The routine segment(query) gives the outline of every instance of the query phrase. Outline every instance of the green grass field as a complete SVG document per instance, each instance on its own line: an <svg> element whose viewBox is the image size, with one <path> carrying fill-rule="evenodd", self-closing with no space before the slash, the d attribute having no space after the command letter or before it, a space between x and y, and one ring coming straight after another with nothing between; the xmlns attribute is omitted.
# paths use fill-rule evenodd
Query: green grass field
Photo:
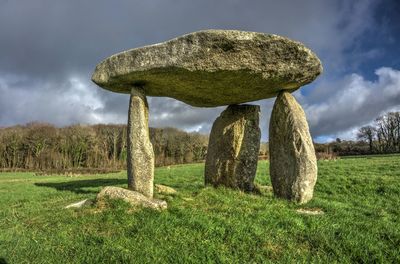
<svg viewBox="0 0 400 264"><path fill-rule="evenodd" d="M79 209L62 209L67 205L85 198L94 198L103 185L126 186L126 173L72 177L60 176L36 176L32 173L0 173L0 263L225 263L300 263L305 262L336 263L361 262L365 263L400 262L400 156L349 158L336 161L319 161L319 176L313 200L305 205L298 205L274 198L270 191L264 191L262 195L247 194L237 191L220 188L203 187L203 164L195 164L156 169L155 182L173 187L179 192L173 196L155 195L168 201L168 211L159 212L148 210L133 211L122 201L111 202L106 209L91 207ZM270 185L267 162L263 161L259 163L256 182L262 185ZM303 215L295 211L300 208L319 208L325 211L323 215Z"/></svg>

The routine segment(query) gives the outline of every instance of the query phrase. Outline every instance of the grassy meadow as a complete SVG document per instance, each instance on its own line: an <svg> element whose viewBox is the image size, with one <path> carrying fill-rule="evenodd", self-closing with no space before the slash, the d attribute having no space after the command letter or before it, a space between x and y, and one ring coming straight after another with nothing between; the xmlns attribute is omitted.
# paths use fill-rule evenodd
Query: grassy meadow
<svg viewBox="0 0 400 264"><path fill-rule="evenodd" d="M157 168L155 174L155 182L173 187L179 192L173 196L156 194L156 198L165 199L168 203L168 211L158 212L147 209L135 211L122 201L112 201L106 208L88 207L77 209L63 209L66 205L87 198L94 198L103 185L126 186L126 172L101 175L84 175L72 177L54 175L48 176L37 176L33 173L0 173L0 263L301 263L305 262L324 263L347 263L351 262L368 263L400 263L400 155L359 157L319 162L319 176L313 200L305 205L292 204L274 197L268 187L259 195L221 188L203 187L203 164L195 164ZM270 185L267 161L260 161L256 181L260 185ZM295 211L300 208L324 210L322 215L304 215Z"/></svg>

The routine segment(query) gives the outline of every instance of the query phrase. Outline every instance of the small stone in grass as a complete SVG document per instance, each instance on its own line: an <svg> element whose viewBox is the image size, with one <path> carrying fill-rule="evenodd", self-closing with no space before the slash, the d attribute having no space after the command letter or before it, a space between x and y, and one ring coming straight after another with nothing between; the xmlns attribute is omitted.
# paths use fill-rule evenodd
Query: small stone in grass
<svg viewBox="0 0 400 264"><path fill-rule="evenodd" d="M68 205L63 208L69 209L67 208L81 208L87 205L92 205L93 203L94 202L90 199L84 199L84 200L74 203Z"/></svg>
<svg viewBox="0 0 400 264"><path fill-rule="evenodd" d="M142 194L138 192L118 187L112 186L107 186L102 189L96 198L97 202L104 200L104 198L115 199L120 199L125 201L135 207L144 207L153 209L158 210L162 210L167 209L167 203L164 201L151 198L147 197Z"/></svg>
<svg viewBox="0 0 400 264"><path fill-rule="evenodd" d="M159 184L155 184L156 191L159 193L166 194L173 194L177 193L177 191L171 187Z"/></svg>
<svg viewBox="0 0 400 264"><path fill-rule="evenodd" d="M325 213L321 210L323 209L317 208L299 208L301 209L297 209L296 212L300 214L311 215L322 215Z"/></svg>

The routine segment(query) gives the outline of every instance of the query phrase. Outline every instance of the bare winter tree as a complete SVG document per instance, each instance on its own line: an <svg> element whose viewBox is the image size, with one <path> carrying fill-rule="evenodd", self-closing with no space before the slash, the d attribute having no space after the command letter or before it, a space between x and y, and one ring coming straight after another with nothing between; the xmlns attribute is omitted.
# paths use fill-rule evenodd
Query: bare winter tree
<svg viewBox="0 0 400 264"><path fill-rule="evenodd" d="M400 112L390 112L380 117L375 120L376 134L377 139L379 147L381 152L400 152Z"/></svg>
<svg viewBox="0 0 400 264"><path fill-rule="evenodd" d="M373 150L373 142L375 138L376 132L375 128L372 126L364 126L359 129L357 136L358 139L367 141L369 145L369 150L372 154Z"/></svg>

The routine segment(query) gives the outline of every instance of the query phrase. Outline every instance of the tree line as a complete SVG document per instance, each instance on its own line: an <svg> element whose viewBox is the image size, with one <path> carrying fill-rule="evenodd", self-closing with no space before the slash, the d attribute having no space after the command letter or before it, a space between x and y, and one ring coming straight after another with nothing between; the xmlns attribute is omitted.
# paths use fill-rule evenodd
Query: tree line
<svg viewBox="0 0 400 264"><path fill-rule="evenodd" d="M400 153L400 112L388 112L377 118L369 125L359 128L357 134L357 140L346 140L336 139L336 141L324 144L315 144L317 153L331 153L339 156L354 155L381 154Z"/></svg>
<svg viewBox="0 0 400 264"><path fill-rule="evenodd" d="M127 125L75 125L59 128L50 124L40 123L31 123L26 125L21 125L4 128L0 128L0 168L5 169L48 170L61 170L83 168L113 169L117 170L126 168L127 145L126 141ZM361 127L358 131L357 140L342 140L338 138L333 142L322 144L315 144L315 148L318 158L327 159L338 156L392 153L400 153L400 112L389 112L379 117L370 125ZM150 136L155 155L155 166L162 166L204 161L207 152L208 136L197 133L189 133L173 128L150 128ZM262 142L260 149L260 159L269 159L268 143Z"/></svg>
<svg viewBox="0 0 400 264"><path fill-rule="evenodd" d="M42 170L55 169L60 170L78 168L97 168L120 169L125 168L127 151L126 136L127 130L125 125L75 125L59 128L50 124L36 123L5 128L0 128L0 168L17 168L31 170ZM150 128L150 136L155 154L155 166L161 166L175 164L197 162L204 160L207 150L208 136L197 133L189 133L173 128Z"/></svg>

